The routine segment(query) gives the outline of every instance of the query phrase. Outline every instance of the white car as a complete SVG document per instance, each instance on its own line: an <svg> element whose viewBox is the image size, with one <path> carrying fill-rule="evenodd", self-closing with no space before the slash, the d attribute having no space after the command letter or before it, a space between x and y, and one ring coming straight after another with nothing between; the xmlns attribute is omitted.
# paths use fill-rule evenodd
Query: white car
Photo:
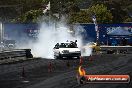
<svg viewBox="0 0 132 88"><path fill-rule="evenodd" d="M53 50L54 52L54 58L57 59L65 59L74 58L79 59L81 55L81 51L80 50L77 46L76 42L71 42L69 43L59 43L61 44L58 43L56 44Z"/></svg>

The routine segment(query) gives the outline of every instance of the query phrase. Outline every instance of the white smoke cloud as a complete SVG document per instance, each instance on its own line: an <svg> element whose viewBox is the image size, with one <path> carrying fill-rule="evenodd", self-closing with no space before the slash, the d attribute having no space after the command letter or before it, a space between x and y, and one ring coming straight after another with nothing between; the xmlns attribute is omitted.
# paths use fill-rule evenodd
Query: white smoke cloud
<svg viewBox="0 0 132 88"><path fill-rule="evenodd" d="M69 41L73 41L77 40L77 44L80 49L82 49L82 55L85 56L89 56L91 54L91 50L92 49L88 48L84 50L81 48L84 46L83 42L83 38L81 33L85 31L82 30L85 30L81 27L78 28L80 29L76 29L75 28L74 33L71 31L69 31L69 27L64 23L64 20L60 22L56 22L56 26L55 28L55 23L53 23L47 24L43 22L42 24L41 22L40 31L38 36L38 40L35 43L31 42L25 46L27 47L25 48L29 47L27 48L31 48L32 53L34 57L39 57L52 59L54 58L53 55L53 49L56 43L66 42L67 40Z"/></svg>
<svg viewBox="0 0 132 88"><path fill-rule="evenodd" d="M77 39L81 40L78 45L81 51L81 56L90 56L92 53L92 48L88 47L89 45L90 47L90 39L89 41L84 39L85 37L89 37L88 36L85 29L81 26L80 25L76 25L78 26L75 26L74 30L75 28L75 35L77 38Z"/></svg>
<svg viewBox="0 0 132 88"><path fill-rule="evenodd" d="M79 41L81 41L81 39L77 38L72 36L72 34L68 32L68 27L64 25L59 25L57 26L59 27L55 28L54 24L50 24L50 26L44 23L42 23L40 29L40 33L38 37L38 41L34 44L33 43L32 51L33 55L37 57L49 58L53 58L53 47L54 47L56 43L66 42L67 40L70 41L75 41L77 39Z"/></svg>

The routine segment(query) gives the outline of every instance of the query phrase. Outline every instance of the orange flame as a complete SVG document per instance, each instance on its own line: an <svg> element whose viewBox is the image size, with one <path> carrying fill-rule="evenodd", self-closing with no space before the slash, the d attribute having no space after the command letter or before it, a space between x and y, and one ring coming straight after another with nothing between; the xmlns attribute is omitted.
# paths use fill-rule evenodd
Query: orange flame
<svg viewBox="0 0 132 88"><path fill-rule="evenodd" d="M78 68L79 74L80 76L84 76L86 73L84 69L83 70L82 66L79 66L79 70Z"/></svg>

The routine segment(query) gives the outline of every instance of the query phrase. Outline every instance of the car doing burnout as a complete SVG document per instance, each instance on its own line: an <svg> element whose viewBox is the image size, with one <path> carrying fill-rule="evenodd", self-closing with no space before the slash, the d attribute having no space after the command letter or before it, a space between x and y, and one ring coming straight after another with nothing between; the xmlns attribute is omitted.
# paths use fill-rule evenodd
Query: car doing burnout
<svg viewBox="0 0 132 88"><path fill-rule="evenodd" d="M81 54L81 52L77 46L76 42L72 42L68 43L59 43L61 44L58 43L56 44L53 51L54 51L54 58L57 59L65 59L68 58L66 59L73 58L78 58L76 59L80 58Z"/></svg>

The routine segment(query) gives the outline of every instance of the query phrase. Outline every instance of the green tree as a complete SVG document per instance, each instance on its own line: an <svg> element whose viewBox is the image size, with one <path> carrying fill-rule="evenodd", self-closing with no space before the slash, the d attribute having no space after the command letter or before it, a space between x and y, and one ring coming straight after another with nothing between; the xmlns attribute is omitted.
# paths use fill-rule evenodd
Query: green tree
<svg viewBox="0 0 132 88"><path fill-rule="evenodd" d="M90 15L86 12L88 11L82 10L79 12L75 12L70 14L69 19L69 23L89 23L91 19L89 16Z"/></svg>
<svg viewBox="0 0 132 88"><path fill-rule="evenodd" d="M81 11L76 13L72 13L70 16L70 21L68 22L73 23L85 23L94 22L92 20L92 16L95 15L96 15L97 21L99 23L111 23L113 18L113 17L109 10L107 10L107 7L102 4L98 4L96 5L92 5L94 6L90 7L86 10L81 10Z"/></svg>
<svg viewBox="0 0 132 88"><path fill-rule="evenodd" d="M26 22L37 22L38 21L38 17L42 16L43 14L43 10L41 9L37 10L31 10L22 15L16 19L15 19L11 22L21 22L25 23Z"/></svg>
<svg viewBox="0 0 132 88"><path fill-rule="evenodd" d="M101 3L105 5L106 7L107 5L108 11L109 9L113 16L113 23L117 23L128 22L132 21L130 15L132 11L132 9L131 11L129 7L132 5L132 1L130 0L93 0L93 3L91 4L101 4Z"/></svg>
<svg viewBox="0 0 132 88"><path fill-rule="evenodd" d="M121 2L121 0L117 1L119 2L115 1L108 1L104 3L108 8L111 12L113 16L113 23L120 23L124 21L124 19L123 21L124 17L128 15L126 11L124 9L123 11L122 4L126 5L124 4L126 3Z"/></svg>
<svg viewBox="0 0 132 88"><path fill-rule="evenodd" d="M99 23L111 23L113 19L112 12L111 14L110 10L108 10L106 6L102 4L96 4L98 5L94 5L87 10L88 13L92 16L92 15L96 15L97 21Z"/></svg>

